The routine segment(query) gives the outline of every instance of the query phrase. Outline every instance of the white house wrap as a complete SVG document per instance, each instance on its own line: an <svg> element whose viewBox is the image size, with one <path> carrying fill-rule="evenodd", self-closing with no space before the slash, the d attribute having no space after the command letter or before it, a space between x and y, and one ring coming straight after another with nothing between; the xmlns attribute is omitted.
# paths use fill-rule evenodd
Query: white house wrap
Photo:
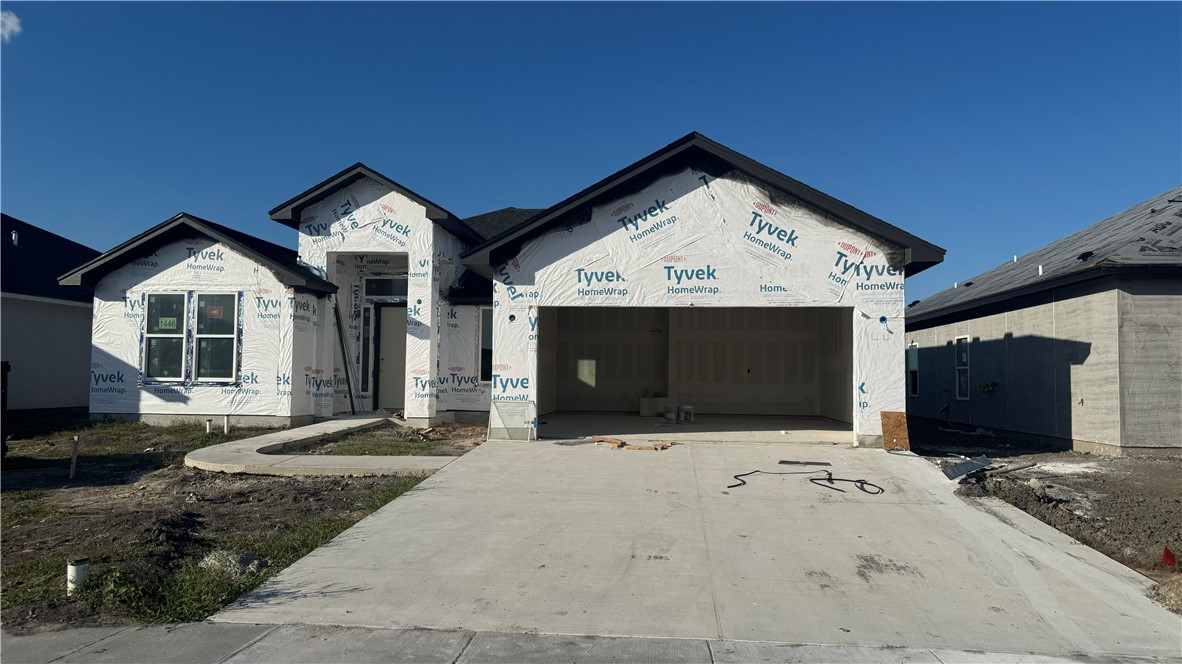
<svg viewBox="0 0 1182 664"><path fill-rule="evenodd" d="M641 399L654 397L694 406L698 414L803 416L847 424L859 441L872 442L881 436L880 412L904 410L904 277L942 261L943 250L694 133L545 211L507 208L464 220L362 164L352 166L270 211L271 218L298 231L298 253L187 214L177 216L75 270L60 283L95 287L91 409L94 414L169 419L223 415L295 424L342 413L386 410L419 425L487 415L493 437L534 438L542 416L554 411L637 411Z"/></svg>
<svg viewBox="0 0 1182 664"><path fill-rule="evenodd" d="M788 196L775 195L735 170L716 179L692 168L659 179L633 195L594 207L586 223L554 230L526 243L516 257L496 269L493 401L537 401L540 307L852 307L853 379L847 388L855 405L854 430L857 436L881 435L879 412L904 409L902 318L904 307L903 250L857 231ZM529 422L498 422L493 414L492 429L531 426Z"/></svg>

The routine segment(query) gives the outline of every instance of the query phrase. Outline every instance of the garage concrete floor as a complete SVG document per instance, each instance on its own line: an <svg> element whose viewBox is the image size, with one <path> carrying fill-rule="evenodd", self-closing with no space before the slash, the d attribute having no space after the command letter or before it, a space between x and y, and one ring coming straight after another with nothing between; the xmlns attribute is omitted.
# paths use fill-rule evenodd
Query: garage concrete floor
<svg viewBox="0 0 1182 664"><path fill-rule="evenodd" d="M853 443L852 425L824 418L814 417L708 415L697 414L692 424L667 424L664 417L642 417L629 413L563 412L546 414L540 418L539 437L545 439L579 439L594 435L619 438L643 444L664 440L686 443L691 442L824 443L848 445Z"/></svg>
<svg viewBox="0 0 1182 664"><path fill-rule="evenodd" d="M968 504L952 494L953 486L932 464L918 457L837 446L691 443L660 452L615 450L601 445L544 442L485 443L212 618L219 622L298 623L601 635L696 638L1066 654L1178 656L1182 620L1144 597L1149 581L1002 503ZM845 483L845 494L809 482L806 475L748 476L746 486L727 488L734 474L757 469L782 472L806 469L776 464L781 459L828 462L835 477L870 480L886 491L873 496Z"/></svg>

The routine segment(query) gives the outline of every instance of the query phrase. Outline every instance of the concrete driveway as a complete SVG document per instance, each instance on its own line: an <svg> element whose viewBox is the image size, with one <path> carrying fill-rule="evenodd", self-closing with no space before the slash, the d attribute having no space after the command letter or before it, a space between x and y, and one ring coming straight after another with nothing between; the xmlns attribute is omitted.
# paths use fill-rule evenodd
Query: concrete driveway
<svg viewBox="0 0 1182 664"><path fill-rule="evenodd" d="M1144 597L1149 581L1002 503L970 505L952 494L953 484L923 458L826 445L691 443L660 452L614 450L603 446L543 442L483 444L213 618L222 622L307 623L380 627L743 640L1067 654L1177 656L1182 645L1182 620ZM809 482L805 475L747 477L748 485L729 489L734 474L759 469L776 472L810 470L777 464L780 459L829 462L835 477L870 480L886 490L873 496L844 483L845 494Z"/></svg>

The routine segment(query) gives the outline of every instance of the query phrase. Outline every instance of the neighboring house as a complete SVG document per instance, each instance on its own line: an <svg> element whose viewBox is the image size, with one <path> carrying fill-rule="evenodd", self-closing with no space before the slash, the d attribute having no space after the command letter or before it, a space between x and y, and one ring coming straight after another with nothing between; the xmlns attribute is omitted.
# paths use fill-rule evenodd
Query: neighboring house
<svg viewBox="0 0 1182 664"><path fill-rule="evenodd" d="M0 241L0 349L4 361L10 364L8 404L10 410L87 407L88 403L91 315L91 294L83 290L59 285L57 279L64 272L100 254L96 251L3 213Z"/></svg>
<svg viewBox="0 0 1182 664"><path fill-rule="evenodd" d="M1052 446L1102 453L1182 453L1182 187L1178 187L910 306L907 313L908 415L950 424L953 429L1015 435Z"/></svg>
<svg viewBox="0 0 1182 664"><path fill-rule="evenodd" d="M263 392L228 400L248 376L265 387L290 365L289 422L353 411L402 410L409 422L424 424L455 419L490 422L493 437L523 438L536 434L539 416L556 410L637 412L640 397L660 393L703 414L796 415L841 421L863 444L881 441L880 411L903 411L903 279L943 260L943 250L694 133L546 210L507 208L464 220L360 163L343 171L271 210L271 218L298 231L299 268L324 280L313 294L279 298L279 334L252 339L250 303L237 338L270 349L261 363L244 360L217 375L225 396L199 408L179 397L167 402L150 395L154 343L179 348L184 358L172 368L201 367L201 337L185 331L173 334L186 341L152 341L162 334L152 314L124 325L108 339L96 324L96 354L120 346L118 358L132 389L120 413L244 414ZM67 276L62 283L92 283L108 297L150 303L154 294L185 292L189 327L201 324L206 273L181 264L210 254L243 253L242 271L270 266L224 242L229 229L200 221L206 227L192 251L155 260L165 281L131 280L130 265L158 242L104 258ZM221 287L247 303L279 285L238 280ZM312 332L286 331L302 307L314 307ZM196 373L173 379L189 398L202 387ZM287 407L279 394L272 410L277 416ZM103 289L104 270L120 276Z"/></svg>

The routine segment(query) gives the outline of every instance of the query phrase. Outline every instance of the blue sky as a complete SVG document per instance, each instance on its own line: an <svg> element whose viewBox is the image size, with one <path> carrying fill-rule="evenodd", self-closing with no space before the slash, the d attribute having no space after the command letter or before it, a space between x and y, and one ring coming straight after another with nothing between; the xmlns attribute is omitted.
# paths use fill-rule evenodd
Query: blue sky
<svg viewBox="0 0 1182 664"><path fill-rule="evenodd" d="M103 251L182 210L294 247L295 232L268 220L265 211L353 162L364 162L462 217L506 206L545 207L694 130L948 249L946 263L908 281L908 299L921 298L1182 183L1182 3L802 4L420 4L8 3L0 5L20 18L21 31L3 43L0 82L0 204L5 212Z"/></svg>

